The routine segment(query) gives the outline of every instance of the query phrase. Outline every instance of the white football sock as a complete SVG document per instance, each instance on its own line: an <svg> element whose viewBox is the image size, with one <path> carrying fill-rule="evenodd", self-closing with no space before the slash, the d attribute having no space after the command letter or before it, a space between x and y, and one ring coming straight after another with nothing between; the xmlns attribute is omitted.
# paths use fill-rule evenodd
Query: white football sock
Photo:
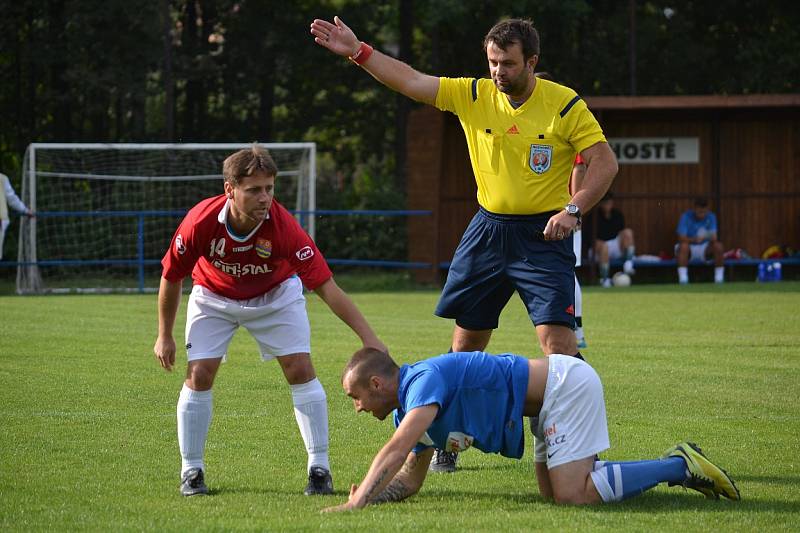
<svg viewBox="0 0 800 533"><path fill-rule="evenodd" d="M212 414L212 391L195 391L191 389L184 382L177 405L177 426L179 447L182 459L181 476L190 468L201 468L205 473L204 456L204 449Z"/></svg>
<svg viewBox="0 0 800 533"><path fill-rule="evenodd" d="M311 466L320 466L330 471L329 457L328 414L325 392L319 380L316 378L306 383L291 386L295 417L308 454L307 470L310 470Z"/></svg>
<svg viewBox="0 0 800 533"><path fill-rule="evenodd" d="M679 284L680 283L687 283L689 282L688 273L688 267L678 267Z"/></svg>
<svg viewBox="0 0 800 533"><path fill-rule="evenodd" d="M724 281L724 266L718 266L720 267L715 267L714 274L715 283L723 283Z"/></svg>

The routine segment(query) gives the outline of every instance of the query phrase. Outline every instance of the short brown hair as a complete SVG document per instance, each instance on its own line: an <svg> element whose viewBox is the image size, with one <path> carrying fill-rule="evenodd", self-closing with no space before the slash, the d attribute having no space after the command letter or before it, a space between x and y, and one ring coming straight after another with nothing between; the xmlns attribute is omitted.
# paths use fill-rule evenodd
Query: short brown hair
<svg viewBox="0 0 800 533"><path fill-rule="evenodd" d="M356 351L346 365L342 373L341 379L343 383L345 375L351 372L353 373L353 383L357 384L362 387L367 385L367 382L370 376L378 375L384 377L391 377L399 370L398 366L388 353L372 348L367 347Z"/></svg>
<svg viewBox="0 0 800 533"><path fill-rule="evenodd" d="M255 143L248 149L243 149L236 152L225 159L223 163L223 174L224 180L234 186L238 185L241 178L246 177L258 172L262 172L273 177L277 176L278 171L277 166L268 151Z"/></svg>
<svg viewBox="0 0 800 533"><path fill-rule="evenodd" d="M534 55L540 55L540 41L538 32L533 25L533 21L529 19L508 19L498 23L490 29L485 38L483 44L485 50L491 41L503 50L507 50L507 48L515 43L520 43L522 48L523 58L527 60Z"/></svg>

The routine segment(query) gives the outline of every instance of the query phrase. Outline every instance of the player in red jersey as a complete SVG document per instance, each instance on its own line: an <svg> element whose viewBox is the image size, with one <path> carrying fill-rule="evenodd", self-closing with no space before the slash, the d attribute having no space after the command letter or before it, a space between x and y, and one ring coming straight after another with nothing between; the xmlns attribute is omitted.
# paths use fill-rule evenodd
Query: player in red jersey
<svg viewBox="0 0 800 533"><path fill-rule="evenodd" d="M212 410L212 384L238 325L244 326L256 340L263 360L277 359L291 389L296 419L308 453L308 483L304 494L329 494L333 491L328 452L328 417L325 391L316 376L310 356L310 329L302 286L317 293L336 315L358 335L364 346L386 350L355 305L337 285L320 251L288 211L273 199L277 167L267 151L255 145L230 155L223 163L224 194L203 200L190 210L180 225L162 262L163 268L158 300L159 329L154 352L163 369L171 370L175 363L176 344L172 332L180 299L183 278L191 274L193 286L188 303L186 325L187 375L177 404L178 438L182 460L181 493L186 496L206 493L204 451Z"/></svg>

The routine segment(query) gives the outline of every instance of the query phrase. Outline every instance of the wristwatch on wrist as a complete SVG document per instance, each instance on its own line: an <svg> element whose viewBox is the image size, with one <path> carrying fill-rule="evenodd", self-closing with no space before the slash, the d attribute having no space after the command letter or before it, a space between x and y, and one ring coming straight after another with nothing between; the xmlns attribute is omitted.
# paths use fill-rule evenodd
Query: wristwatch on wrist
<svg viewBox="0 0 800 533"><path fill-rule="evenodd" d="M576 205L571 203L566 205L564 209L570 215L575 217L580 223L581 219L581 213L580 208Z"/></svg>

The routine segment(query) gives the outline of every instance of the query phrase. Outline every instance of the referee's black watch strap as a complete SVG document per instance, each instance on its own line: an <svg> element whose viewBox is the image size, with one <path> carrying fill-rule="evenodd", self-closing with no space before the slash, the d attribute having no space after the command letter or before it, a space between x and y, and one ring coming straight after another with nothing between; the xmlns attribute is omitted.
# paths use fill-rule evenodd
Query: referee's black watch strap
<svg viewBox="0 0 800 533"><path fill-rule="evenodd" d="M579 222L581 219L582 214L580 210L580 209L577 205L573 204L570 203L565 206L565 211L570 215L575 217Z"/></svg>

